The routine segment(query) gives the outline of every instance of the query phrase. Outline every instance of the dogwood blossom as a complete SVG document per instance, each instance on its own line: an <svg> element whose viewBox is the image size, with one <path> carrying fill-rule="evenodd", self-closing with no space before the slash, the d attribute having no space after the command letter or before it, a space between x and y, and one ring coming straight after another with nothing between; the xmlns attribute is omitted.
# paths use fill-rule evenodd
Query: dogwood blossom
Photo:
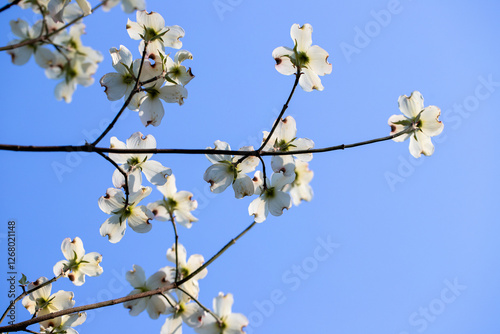
<svg viewBox="0 0 500 334"><path fill-rule="evenodd" d="M279 216L282 215L284 209L289 209L292 204L290 195L282 190L286 184L291 183L294 179L294 175L287 176L282 173L273 173L270 185L267 177L264 182L263 176L261 171L256 171L254 178L256 181L256 188L255 193L259 194L260 196L251 202L248 209L249 215L253 215L256 222L260 223L266 220L268 213L270 213L275 216Z"/></svg>
<svg viewBox="0 0 500 334"><path fill-rule="evenodd" d="M86 253L83 247L83 243L79 237L75 237L72 241L70 238L65 238L62 243L61 248L62 252L66 259L67 260L62 260L56 263L53 268L54 275L58 276L59 274L63 273L65 277L68 277L77 287L85 283L85 275L92 276L98 276L102 274L103 269L99 264L102 260L102 255L96 252Z"/></svg>
<svg viewBox="0 0 500 334"><path fill-rule="evenodd" d="M163 18L159 13L140 10L136 12L137 22L133 22L128 19L126 28L130 37L135 40L141 40L139 51L142 53L144 49L145 41L147 41L147 58L152 54L160 55L159 54L164 52L164 48L169 47L179 49L183 46L180 40L185 34L184 30L178 26L165 26L165 22Z"/></svg>
<svg viewBox="0 0 500 334"><path fill-rule="evenodd" d="M296 138L297 129L295 120L292 116L288 116L284 119L281 119L272 136L263 149L265 151L284 152L310 149L314 147L314 143L311 139L305 138ZM312 153L304 153L306 154L288 155L277 155L272 157L271 162L271 167L275 173L283 172L285 176L293 175L295 170L295 161L294 157L306 162L312 160ZM268 138L270 132L264 131L263 142Z"/></svg>
<svg viewBox="0 0 500 334"><path fill-rule="evenodd" d="M57 22L63 22L64 10L71 0L50 0L47 7L50 15L53 20ZM84 15L88 15L92 12L90 4L87 0L75 0L83 12Z"/></svg>
<svg viewBox="0 0 500 334"><path fill-rule="evenodd" d="M145 272L141 266L137 265L133 265L133 270L126 272L126 279L131 285L135 289L128 294L128 296L157 289L169 285L170 283L167 279L165 271L158 271L146 280ZM124 307L129 309L129 315L136 316L146 309L149 315L153 319L157 319L160 314L165 314L170 307L164 296L158 295L158 294L147 297L128 301L124 303ZM164 295L168 296L168 292L164 292Z"/></svg>
<svg viewBox="0 0 500 334"><path fill-rule="evenodd" d="M149 221L154 217L150 210L143 205L139 206L138 203L143 199L150 194L152 189L149 187L143 187L136 191L131 191L128 200L128 205L126 205L126 200L122 190L114 188L108 188L105 196L99 197L99 207L106 213L112 215L100 226L100 232L101 236L108 236L108 240L112 243L118 243L122 238L126 229L126 222L136 232L141 233L145 233L151 230L152 226ZM129 180L133 183L134 176L129 176ZM128 186L133 189L134 185Z"/></svg>
<svg viewBox="0 0 500 334"><path fill-rule="evenodd" d="M132 190L136 192L142 183L141 170L149 182L155 185L163 185L167 181L167 177L172 174L171 169L163 166L161 163L150 159L154 154L140 154L136 153L126 154L122 154L110 153L109 156L112 160L121 165L122 170L129 174L133 174L136 181ZM124 143L114 137L110 138L111 148L124 149L143 149L156 148L156 139L151 135L143 136L142 132L136 132ZM125 184L125 180L123 174L115 168L113 175L113 183L116 188L122 188Z"/></svg>
<svg viewBox="0 0 500 334"><path fill-rule="evenodd" d="M187 254L186 250L183 245L178 243L177 258L177 263L176 260L175 244L167 250L167 260L178 265L178 270L174 267L169 266L159 269L167 273L169 281L177 282L188 276L204 264L204 257L199 254L192 254L186 262ZM205 268L188 281L182 284L182 286L192 297L198 298L199 288L198 280L203 279L207 274L207 268ZM176 278L176 271L178 275Z"/></svg>
<svg viewBox="0 0 500 334"><path fill-rule="evenodd" d="M182 334L182 322L186 323L189 327L195 328L201 326L201 319L204 313L204 312L198 304L191 302L191 298L186 294L175 288L175 292L178 298L178 301L168 298L172 306L171 310L172 312L171 316L167 317L164 324L161 328L160 334Z"/></svg>
<svg viewBox="0 0 500 334"><path fill-rule="evenodd" d="M232 313L232 305L234 301L233 295L229 293L225 295L221 292L213 301L213 308L214 314L218 316L220 320L220 324L211 314L205 314L202 320L202 325L194 330L200 334L231 334L244 333L243 328L248 325L248 319L243 314L237 313Z"/></svg>
<svg viewBox="0 0 500 334"><path fill-rule="evenodd" d="M243 156L233 156L225 154L206 154L207 159L214 164L205 171L203 178L206 182L210 183L210 188L213 193L222 193L232 183L236 198L241 198L253 195L254 191L252 180L246 173L253 172L259 163L259 159L253 156L249 156L240 162L239 161ZM229 144L225 142L217 140L214 144L214 150L231 150ZM249 146L238 149L243 152L254 150L252 146ZM207 149L211 149L209 146Z"/></svg>
<svg viewBox="0 0 500 334"><path fill-rule="evenodd" d="M327 61L329 54L323 49L316 45L312 46L312 26L308 24L301 26L294 24L291 28L291 37L295 44L293 49L286 47L279 47L274 50L272 54L276 62L275 68L284 75L290 75L296 73L298 67L302 73L299 80L299 84L304 90L308 92L314 89L321 91L324 88L319 77L332 72L332 65Z"/></svg>
<svg viewBox="0 0 500 334"><path fill-rule="evenodd" d="M429 106L424 108L424 101L420 92L414 91L409 97L405 95L400 96L398 102L399 108L404 115L394 115L389 118L388 123L391 128L391 135L395 134L404 130L410 130L409 132L392 139L398 143L410 138L410 143L409 148L410 152L415 158L419 158L423 154L427 156L433 155L434 147L431 141L430 137L439 135L443 130L444 126L442 122L438 120L440 113L440 109L435 106Z"/></svg>
<svg viewBox="0 0 500 334"><path fill-rule="evenodd" d="M75 313L68 315L64 315L58 318L52 319L57 321L52 321L44 322L40 323L40 332L46 334L64 333L67 334L78 334L78 332L71 327L74 327L80 325L86 320L86 315L85 311L80 313Z"/></svg>
<svg viewBox="0 0 500 334"><path fill-rule="evenodd" d="M73 292L60 290L52 295L51 292L52 284L47 284L24 297L21 304L27 309L30 314L35 314L39 316L65 309L72 308L76 302L73 299L74 295ZM28 291L41 285L49 280L45 277L41 277L28 285Z"/></svg>
<svg viewBox="0 0 500 334"><path fill-rule="evenodd" d="M191 214L191 211L195 210L198 204L196 200L192 200L193 194L187 191L181 191L177 192L177 188L175 184L175 177L173 174L167 177L167 182L163 185L156 188L164 195L164 199L148 204L147 208L154 214L154 219L161 221L171 220L171 215L180 224L188 228L192 227L192 223L199 220Z"/></svg>
<svg viewBox="0 0 500 334"><path fill-rule="evenodd" d="M309 184L313 177L314 173L308 169L308 163L300 160L297 160L295 164L295 178L293 182L285 185L282 191L289 192L292 199L293 204L297 206L302 200L309 201L313 198L313 190Z"/></svg>
<svg viewBox="0 0 500 334"><path fill-rule="evenodd" d="M179 50L175 55L173 60L167 55L166 62L166 69L168 77L175 82L184 86L191 81L194 77L191 71L191 68L188 69L184 66L180 64L187 59L193 59L192 55L189 51L185 50Z"/></svg>

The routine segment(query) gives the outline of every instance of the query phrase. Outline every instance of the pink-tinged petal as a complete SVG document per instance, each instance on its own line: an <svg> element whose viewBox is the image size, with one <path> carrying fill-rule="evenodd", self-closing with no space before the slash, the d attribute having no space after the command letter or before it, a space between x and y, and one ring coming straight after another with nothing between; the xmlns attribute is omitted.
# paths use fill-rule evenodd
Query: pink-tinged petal
<svg viewBox="0 0 500 334"><path fill-rule="evenodd" d="M313 30L311 24L304 24L303 26L299 26L299 24L294 24L291 28L290 34L292 39L296 44L298 52L305 52L309 49L312 44L312 32Z"/></svg>
<svg viewBox="0 0 500 334"><path fill-rule="evenodd" d="M402 131L406 129L408 127L407 126L400 124L396 124L405 121L409 121L407 117L403 115L393 115L389 118L388 123L391 128L390 136L391 135L393 135ZM404 141L410 137L412 133L407 133L394 138L392 140L396 142L400 142Z"/></svg>
<svg viewBox="0 0 500 334"><path fill-rule="evenodd" d="M224 334L244 334L243 328L247 326L248 326L249 323L247 318L242 314L238 313L233 313L229 315L228 315L224 321L225 326L224 330Z"/></svg>
<svg viewBox="0 0 500 334"><path fill-rule="evenodd" d="M52 299L50 303L53 309L58 310L62 310L66 309L71 308L75 305L75 300L73 300L74 296L73 292L60 290L53 294L53 295L49 297Z"/></svg>
<svg viewBox="0 0 500 334"><path fill-rule="evenodd" d="M161 200L151 203L148 204L147 207L153 214L154 215L154 219L160 221L165 221L170 220L170 217L168 212L163 204L163 200Z"/></svg>
<svg viewBox="0 0 500 334"><path fill-rule="evenodd" d="M297 70L295 65L292 63L291 58L294 59L295 55L293 50L287 47L279 47L272 51L272 55L276 62L275 67L278 72L285 75L290 75L296 73Z"/></svg>
<svg viewBox="0 0 500 334"><path fill-rule="evenodd" d="M313 71L307 68L302 68L301 71L302 71L302 75L301 75L299 80L299 84L304 91L309 92L315 89L321 92L324 88L318 75Z"/></svg>
<svg viewBox="0 0 500 334"><path fill-rule="evenodd" d="M55 96L58 101L63 100L67 103L71 103L73 94L76 89L76 87L77 83L73 80L69 82L66 82L66 80L62 81L56 85L54 93L55 93Z"/></svg>
<svg viewBox="0 0 500 334"><path fill-rule="evenodd" d="M304 150L308 150L314 148L314 143L311 139L305 138L299 138L292 142L292 144L296 146L289 149L292 151ZM313 157L313 153L306 153L304 154L300 154L294 155L294 157L302 161L306 162L311 161Z"/></svg>
<svg viewBox="0 0 500 334"><path fill-rule="evenodd" d="M113 214L113 212L122 208L123 208L125 199L121 190L113 188L108 188L105 196L100 197L98 202L100 209L104 212L108 214Z"/></svg>
<svg viewBox="0 0 500 334"><path fill-rule="evenodd" d="M146 286L146 276L144 270L141 266L133 264L133 270L126 272L126 279L135 289L139 289Z"/></svg>
<svg viewBox="0 0 500 334"><path fill-rule="evenodd" d="M33 48L30 46L25 46L11 50L8 50L7 53L11 56L11 60L13 64L20 66L26 64L29 60L30 59L32 54L33 54ZM11 45L20 41L18 40L14 40L7 44Z"/></svg>
<svg viewBox="0 0 500 334"><path fill-rule="evenodd" d="M276 156L273 156L271 160L271 164L272 170L276 173L282 173L286 176L296 175L295 174L295 159L290 155L280 155Z"/></svg>
<svg viewBox="0 0 500 334"><path fill-rule="evenodd" d="M182 43L179 39L185 36L185 34L184 30L180 26L174 25L175 26L170 26L166 27L168 30L166 34L162 36L163 43L165 47L170 47L175 49L179 49L182 47Z"/></svg>
<svg viewBox="0 0 500 334"><path fill-rule="evenodd" d="M167 318L166 318L165 322L161 328L160 334L182 334L182 318L179 316L173 315Z"/></svg>
<svg viewBox="0 0 500 334"><path fill-rule="evenodd" d="M252 180L248 175L239 173L236 179L233 184L233 188L235 193L235 198L240 199L246 196L252 196L254 193L254 185Z"/></svg>
<svg viewBox="0 0 500 334"><path fill-rule="evenodd" d="M192 328L196 328L200 327L202 323L201 320L204 313L204 310L195 303L189 303L184 306L184 311L181 315L182 317L182 321Z"/></svg>
<svg viewBox="0 0 500 334"><path fill-rule="evenodd" d="M148 301L148 298L142 298L133 300L123 303L124 307L129 309L129 314L132 316L136 316L143 312L146 309ZM142 292L141 290L137 289L136 289L127 295L134 295Z"/></svg>
<svg viewBox="0 0 500 334"><path fill-rule="evenodd" d="M144 27L136 22L132 22L129 18L128 21L126 25L126 28L130 38L134 40L139 40L141 39L140 35L144 35Z"/></svg>
<svg viewBox="0 0 500 334"><path fill-rule="evenodd" d="M100 232L101 236L107 236L109 241L112 243L116 243L120 241L123 237L126 229L126 221L120 221L120 217L118 215L114 215L109 218L102 224L100 228Z"/></svg>
<svg viewBox="0 0 500 334"><path fill-rule="evenodd" d="M291 116L288 116L280 121L280 126L276 130L277 135L279 139L277 140L283 140L287 142L288 143L289 142L296 137L297 130L296 123L295 119Z"/></svg>
<svg viewBox="0 0 500 334"><path fill-rule="evenodd" d="M416 131L416 136L420 146L422 150L422 154L426 155L427 156L431 156L434 152L434 145L433 145L429 136L425 134L421 131Z"/></svg>
<svg viewBox="0 0 500 334"><path fill-rule="evenodd" d="M273 173L271 177L271 185L278 190L281 191L285 185L286 185L293 182L295 178L295 173L288 175L281 173Z"/></svg>
<svg viewBox="0 0 500 334"><path fill-rule="evenodd" d="M139 115L142 123L145 126L151 125L156 126L160 125L162 119L164 115L164 108L162 104L160 99L156 98L152 98L148 96L142 102L139 108Z"/></svg>
<svg viewBox="0 0 500 334"><path fill-rule="evenodd" d="M420 119L420 128L424 134L431 137L439 135L444 129L444 124L438 120L441 111L438 107L434 106L428 106L422 111Z"/></svg>
<svg viewBox="0 0 500 334"><path fill-rule="evenodd" d="M254 220L258 223L265 221L268 213L268 209L266 203L267 202L262 199L262 197L258 197L251 202L248 209L249 213L249 215L253 215L254 216Z"/></svg>
<svg viewBox="0 0 500 334"><path fill-rule="evenodd" d="M31 38L30 33L30 28L29 24L25 20L19 19L15 20L11 20L9 23L13 34L20 38L25 39Z"/></svg>
<svg viewBox="0 0 500 334"><path fill-rule="evenodd" d="M122 98L126 93L128 89L128 85L123 82L123 76L118 73L106 73L100 80L101 87L105 87L104 93L105 92L109 101L116 101Z"/></svg>
<svg viewBox="0 0 500 334"><path fill-rule="evenodd" d="M178 244L177 253L179 266L185 266L186 264L187 252L185 248L182 244ZM167 260L175 264L176 262L176 258L175 243L172 247L168 249L166 254Z"/></svg>
<svg viewBox="0 0 500 334"><path fill-rule="evenodd" d="M167 285L170 284L166 272L163 270L159 270L148 278L146 282L146 285L149 290L153 290Z"/></svg>
<svg viewBox="0 0 500 334"><path fill-rule="evenodd" d="M420 92L414 90L409 97L405 95L401 95L398 100L399 109L404 115L411 119L416 117L424 108L424 100Z"/></svg>
<svg viewBox="0 0 500 334"><path fill-rule="evenodd" d="M262 193L264 184L263 175L261 171L259 170L254 173L254 178L253 176L252 181L254 185L254 194L260 195Z"/></svg>
<svg viewBox="0 0 500 334"><path fill-rule="evenodd" d="M83 243L79 237L75 237L72 241L70 238L65 238L62 243L61 248L63 254L67 260L71 260L75 258L80 259L85 255L85 251L83 245Z"/></svg>
<svg viewBox="0 0 500 334"><path fill-rule="evenodd" d="M224 295L221 291L218 296L213 300L213 307L214 313L220 317L224 317L230 315L231 313L232 306L234 301L233 295L230 293Z"/></svg>
<svg viewBox="0 0 500 334"><path fill-rule="evenodd" d="M171 169L163 166L160 162L155 161L151 160L148 160L141 165L142 172L144 173L149 182L155 185L159 185L160 186L165 184L167 180L167 177L171 175L172 173Z"/></svg>
<svg viewBox="0 0 500 334"><path fill-rule="evenodd" d="M92 13L91 7L89 2L85 0L76 0L77 3L82 10L84 15L88 15Z"/></svg>
<svg viewBox="0 0 500 334"><path fill-rule="evenodd" d="M134 207L132 215L128 217L128 224L135 232L142 233L146 233L150 231L152 227L151 223L149 221L153 219L154 215L144 206Z"/></svg>
<svg viewBox="0 0 500 334"><path fill-rule="evenodd" d="M148 28L150 28L157 32L161 31L165 26L165 22L162 16L158 13L153 11L148 13L147 11L143 10L141 11L137 11L137 23Z"/></svg>
<svg viewBox="0 0 500 334"><path fill-rule="evenodd" d="M145 1L143 0L122 0L122 8L125 13L132 13L137 10L145 10L146 6Z"/></svg>
<svg viewBox="0 0 500 334"><path fill-rule="evenodd" d="M218 163L222 161L231 161L231 155L223 154L207 154L205 155L210 162L214 164ZM229 144L225 142L218 140L217 139L214 143L214 150L231 150L231 148ZM212 149L211 147L207 147L207 149Z"/></svg>
<svg viewBox="0 0 500 334"><path fill-rule="evenodd" d="M102 255L96 252L90 252L92 253L85 254L83 258L82 259L82 263L80 263L78 270L82 272L86 275L92 277L101 275L103 271L103 269L99 264L102 260Z"/></svg>
<svg viewBox="0 0 500 334"><path fill-rule="evenodd" d="M306 66L318 75L322 76L326 74L330 74L332 71L332 65L328 61L329 54L325 50L318 46L314 45L307 51L307 55L309 60Z"/></svg>
<svg viewBox="0 0 500 334"><path fill-rule="evenodd" d="M221 330L217 322L216 322L214 317L207 313L202 317L201 321L201 326L195 329L196 333L201 334L220 334Z"/></svg>
<svg viewBox="0 0 500 334"><path fill-rule="evenodd" d="M211 191L218 194L222 192L233 182L234 178L233 167L228 163L218 163L209 167L205 172L203 178L206 182L210 183L210 187Z"/></svg>
<svg viewBox="0 0 500 334"><path fill-rule="evenodd" d="M160 87L159 93L160 91L159 97L168 103L177 103L181 105L185 102L183 101L188 95L187 90L181 85L167 85L161 88Z"/></svg>
<svg viewBox="0 0 500 334"><path fill-rule="evenodd" d="M289 209L292 205L291 198L289 194L281 191L276 191L275 196L271 199L268 200L268 208L270 213L275 216L278 216L282 215L284 209Z"/></svg>

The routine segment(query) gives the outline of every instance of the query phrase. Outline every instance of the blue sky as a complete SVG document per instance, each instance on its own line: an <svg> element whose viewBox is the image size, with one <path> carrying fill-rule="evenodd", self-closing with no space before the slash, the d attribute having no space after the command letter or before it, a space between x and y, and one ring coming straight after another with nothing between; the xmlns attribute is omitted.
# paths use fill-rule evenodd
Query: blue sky
<svg viewBox="0 0 500 334"><path fill-rule="evenodd" d="M293 77L282 76L274 69L273 48L292 45L289 33L292 23L313 25L313 42L329 52L333 73L322 78L325 91L307 93L298 88L286 113L297 119L298 137L311 138L319 148L387 136L389 132L387 119L398 112L397 97L419 89L427 104L441 107L444 132L434 139L435 155L416 160L409 154L408 143L385 142L337 152L316 154L312 160L314 199L260 224L208 268L208 276L201 281L200 301L209 306L219 291L234 294L233 311L245 314L250 319L249 333L338 333L342 334L499 333L500 287L499 147L495 143L500 102L500 53L498 15L500 7L497 1L343 1L210 1L195 3L148 0L146 9L161 12L168 25L178 24L186 30L183 47L195 56L189 64L197 77L186 86L190 94L183 106L168 104L161 126L144 128L135 112L127 111L100 145L108 146L111 135L123 141L136 131L154 135L160 148L206 148L219 138L236 149L245 145L259 145L263 130L268 130L292 87ZM103 253L103 275L78 288L63 280L52 288L74 291L77 305L123 296L132 290L122 275L135 264L141 265L148 275L169 264L164 255L174 240L170 224L155 221L152 232L140 235L129 228L121 242L113 245L99 235L99 227L107 218L96 203L110 186L113 167L98 155L67 153L29 153L1 152L3 245L7 220L17 221L17 269L32 279L52 275L52 266L63 257L59 247L64 237L81 237L86 250ZM136 41L130 39L124 27L128 16L117 7L107 14L99 11L86 19L87 34L82 40L105 55L91 88L78 87L71 104L56 101L53 95L54 84L32 60L22 68L11 65L9 55L2 53L2 101L0 143L32 145L77 144L95 138L115 115L120 105L108 101L97 80L112 69L108 48L125 45L139 58ZM193 214L200 219L190 230L179 227L180 240L190 254L199 253L207 259L252 222L246 210L251 199L235 200L231 190L214 196L201 176L210 164L204 156L167 155L154 157L175 173L178 189L192 191L200 206ZM134 318L120 305L90 313L86 324L76 329L81 333L116 332L160 332L164 317L153 321L144 313ZM8 21L20 17L33 23L33 15L16 8L2 14L0 45L10 41ZM17 309L18 320L29 318L28 311ZM5 281L2 277L1 301L7 301ZM154 190L148 201L160 199L160 193ZM55 169L66 165L65 174ZM8 260L2 255L2 269Z"/></svg>

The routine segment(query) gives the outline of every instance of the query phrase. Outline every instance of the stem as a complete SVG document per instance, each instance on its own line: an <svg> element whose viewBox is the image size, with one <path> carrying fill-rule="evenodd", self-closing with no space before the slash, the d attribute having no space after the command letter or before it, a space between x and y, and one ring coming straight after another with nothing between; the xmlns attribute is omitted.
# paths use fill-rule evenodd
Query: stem
<svg viewBox="0 0 500 334"><path fill-rule="evenodd" d="M134 154L189 154L193 155L198 154L224 154L241 155L243 151L231 150L197 149L124 149L98 147L92 146L92 144L79 145L46 146L17 145L0 144L0 151L44 152L94 152L99 153ZM406 129L393 135L351 144L343 144L324 148L304 150L271 152L245 151L248 156L260 156L291 155L306 153L319 153L346 149L389 140L410 132L415 131L411 128Z"/></svg>
<svg viewBox="0 0 500 334"><path fill-rule="evenodd" d="M25 330L29 326L38 323L65 315L71 314L93 309L110 306L123 303L129 301L133 300L152 296L157 294L161 294L166 291L175 288L175 284L173 283L160 288L140 293L119 298L87 305L66 309L41 316L25 321L12 325L0 327L0 333L9 332L21 331Z"/></svg>
<svg viewBox="0 0 500 334"><path fill-rule="evenodd" d="M261 151L266 145L270 140L281 119L285 112L298 84L300 77L301 74L300 67L297 67L297 71L295 81L291 91L287 100L283 106L281 111L273 125L273 126L269 134L260 147L257 151Z"/></svg>
<svg viewBox="0 0 500 334"><path fill-rule="evenodd" d="M206 307L194 297L181 287L176 288L181 291L189 297L195 302L204 310L208 313L213 316L219 325L220 327L222 324L222 320L215 314L209 309Z"/></svg>
<svg viewBox="0 0 500 334"><path fill-rule="evenodd" d="M0 319L0 323L3 321L7 314L10 309L20 300L27 295L41 288L54 282L64 275L63 274L62 272L61 274L31 289L32 290L25 291L16 298L7 308Z"/></svg>
<svg viewBox="0 0 500 334"><path fill-rule="evenodd" d="M174 280L176 283L179 278L179 272L178 253L178 235L175 220L172 212L169 211L169 213L174 231L175 237L175 266L176 264L175 278Z"/></svg>
<svg viewBox="0 0 500 334"><path fill-rule="evenodd" d="M145 43L143 52L139 69L137 78L136 79L135 86L119 111L113 120L99 137L90 145L93 146L97 145L106 135L113 127L125 109L131 101L134 95L139 91L140 85L139 78L140 78L143 66L147 52L148 40Z"/></svg>
<svg viewBox="0 0 500 334"><path fill-rule="evenodd" d="M15 0L11 3L7 4L4 6L0 8L0 12L2 12L10 8L11 6L16 5L22 0Z"/></svg>
<svg viewBox="0 0 500 334"><path fill-rule="evenodd" d="M234 238L232 239L220 250L205 263L189 275L178 282L176 282L176 288L179 288L178 287L192 278L204 269L221 255L239 239L244 235L255 225L257 225L255 221L244 230Z"/></svg>

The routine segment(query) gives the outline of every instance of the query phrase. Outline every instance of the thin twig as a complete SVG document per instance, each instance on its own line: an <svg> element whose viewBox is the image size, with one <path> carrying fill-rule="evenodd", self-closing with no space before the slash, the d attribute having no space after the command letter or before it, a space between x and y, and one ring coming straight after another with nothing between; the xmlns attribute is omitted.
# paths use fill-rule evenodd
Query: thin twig
<svg viewBox="0 0 500 334"><path fill-rule="evenodd" d="M124 191L126 196L125 199L125 208L128 206L129 202L129 193L128 176L126 172L115 162L110 158L101 152L97 152L97 153L113 165L124 177L125 182Z"/></svg>
<svg viewBox="0 0 500 334"><path fill-rule="evenodd" d="M22 1L20 0L14 0L14 1L0 8L0 13L8 9L12 6L16 5L20 2Z"/></svg>
<svg viewBox="0 0 500 334"><path fill-rule="evenodd" d="M201 307L201 308L212 316L213 316L216 321L219 325L219 326L222 325L222 320L215 314L209 309L206 307L193 296L187 292L187 291L180 287L176 288L181 291L185 294Z"/></svg>

